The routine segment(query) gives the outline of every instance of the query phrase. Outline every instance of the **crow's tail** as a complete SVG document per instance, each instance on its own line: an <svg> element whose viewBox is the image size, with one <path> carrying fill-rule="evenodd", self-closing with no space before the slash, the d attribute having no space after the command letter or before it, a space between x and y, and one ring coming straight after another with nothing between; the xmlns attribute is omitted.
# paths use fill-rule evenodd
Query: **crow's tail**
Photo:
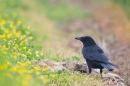
<svg viewBox="0 0 130 86"><path fill-rule="evenodd" d="M116 65L110 62L108 62L109 65L116 66Z"/></svg>
<svg viewBox="0 0 130 86"><path fill-rule="evenodd" d="M99 64L110 71L113 71L115 69L111 66L113 65L102 63Z"/></svg>

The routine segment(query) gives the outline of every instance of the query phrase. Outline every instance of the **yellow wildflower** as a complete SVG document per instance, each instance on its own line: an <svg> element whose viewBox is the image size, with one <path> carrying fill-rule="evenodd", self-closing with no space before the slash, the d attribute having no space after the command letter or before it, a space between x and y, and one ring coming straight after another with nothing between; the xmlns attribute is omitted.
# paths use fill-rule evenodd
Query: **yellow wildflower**
<svg viewBox="0 0 130 86"><path fill-rule="evenodd" d="M24 68L20 69L19 68L18 73L21 74L26 73L28 71Z"/></svg>
<svg viewBox="0 0 130 86"><path fill-rule="evenodd" d="M0 66L0 70L5 70L9 67L8 66L7 64L3 64Z"/></svg>
<svg viewBox="0 0 130 86"><path fill-rule="evenodd" d="M53 79L55 76L55 74L50 74L50 75Z"/></svg>
<svg viewBox="0 0 130 86"><path fill-rule="evenodd" d="M22 57L26 58L27 56L25 54L21 54Z"/></svg>
<svg viewBox="0 0 130 86"><path fill-rule="evenodd" d="M39 67L34 67L34 70L39 71L42 69Z"/></svg>
<svg viewBox="0 0 130 86"><path fill-rule="evenodd" d="M24 49L22 50L26 50L26 46L22 48Z"/></svg>
<svg viewBox="0 0 130 86"><path fill-rule="evenodd" d="M6 33L9 33L9 30L8 29L4 29L5 34Z"/></svg>
<svg viewBox="0 0 130 86"><path fill-rule="evenodd" d="M50 81L46 78L42 76L40 76L40 79L45 83L49 82Z"/></svg>
<svg viewBox="0 0 130 86"><path fill-rule="evenodd" d="M23 67L28 65L30 63L26 62L22 63L23 62L17 62L20 66L24 66Z"/></svg>
<svg viewBox="0 0 130 86"><path fill-rule="evenodd" d="M23 62L21 66L28 66L29 63L28 62L24 62L24 64Z"/></svg>
<svg viewBox="0 0 130 86"><path fill-rule="evenodd" d="M43 53L39 54L42 56L43 56Z"/></svg>
<svg viewBox="0 0 130 86"><path fill-rule="evenodd" d="M6 41L7 41L5 37L3 40Z"/></svg>
<svg viewBox="0 0 130 86"><path fill-rule="evenodd" d="M17 48L18 47L13 47L13 50L16 50Z"/></svg>
<svg viewBox="0 0 130 86"><path fill-rule="evenodd" d="M18 38L20 34L21 33L16 33L15 31L14 35L17 39Z"/></svg>
<svg viewBox="0 0 130 86"><path fill-rule="evenodd" d="M24 35L22 35L21 38L22 39L26 38L26 36Z"/></svg>
<svg viewBox="0 0 130 86"><path fill-rule="evenodd" d="M15 30L16 32L16 26L11 26L14 32Z"/></svg>
<svg viewBox="0 0 130 86"><path fill-rule="evenodd" d="M39 54L38 50L37 52L36 50L36 54Z"/></svg>
<svg viewBox="0 0 130 86"><path fill-rule="evenodd" d="M8 43L9 46L11 43Z"/></svg>
<svg viewBox="0 0 130 86"><path fill-rule="evenodd" d="M17 56L15 55L11 56L15 59Z"/></svg>
<svg viewBox="0 0 130 86"><path fill-rule="evenodd" d="M13 67L9 70L14 73L17 72L17 66Z"/></svg>
<svg viewBox="0 0 130 86"><path fill-rule="evenodd" d="M29 70L26 72L30 73L33 73L34 71L34 69Z"/></svg>
<svg viewBox="0 0 130 86"><path fill-rule="evenodd" d="M4 25L6 22L7 21L3 20L0 22L0 26Z"/></svg>
<svg viewBox="0 0 130 86"><path fill-rule="evenodd" d="M27 39L23 40L24 43L28 42L27 41Z"/></svg>
<svg viewBox="0 0 130 86"><path fill-rule="evenodd" d="M8 52L4 52L2 53L6 55L7 53Z"/></svg>
<svg viewBox="0 0 130 86"><path fill-rule="evenodd" d="M16 55L16 52L13 52L13 55Z"/></svg>
<svg viewBox="0 0 130 86"><path fill-rule="evenodd" d="M21 45L23 45L22 41L20 44Z"/></svg>
<svg viewBox="0 0 130 86"><path fill-rule="evenodd" d="M0 36L0 38L4 39L6 36L7 35L3 34Z"/></svg>
<svg viewBox="0 0 130 86"><path fill-rule="evenodd" d="M30 51L26 52L30 55L32 54Z"/></svg>
<svg viewBox="0 0 130 86"><path fill-rule="evenodd" d="M50 69L47 67L45 68L43 68L42 71L48 71Z"/></svg>
<svg viewBox="0 0 130 86"><path fill-rule="evenodd" d="M14 23L14 21L10 21L10 25L13 25Z"/></svg>
<svg viewBox="0 0 130 86"><path fill-rule="evenodd" d="M18 47L18 44L13 45L16 47Z"/></svg>
<svg viewBox="0 0 130 86"><path fill-rule="evenodd" d="M20 47L18 50L21 51Z"/></svg>
<svg viewBox="0 0 130 86"><path fill-rule="evenodd" d="M8 34L7 33L7 38L11 38L12 37L12 33Z"/></svg>
<svg viewBox="0 0 130 86"><path fill-rule="evenodd" d="M2 50L6 50L6 46L4 44L2 47Z"/></svg>
<svg viewBox="0 0 130 86"><path fill-rule="evenodd" d="M22 24L22 21L18 20L20 21L17 21L17 24L20 25Z"/></svg>
<svg viewBox="0 0 130 86"><path fill-rule="evenodd" d="M14 38L14 42L15 41L18 39Z"/></svg>
<svg viewBox="0 0 130 86"><path fill-rule="evenodd" d="M36 72L36 75L40 75L40 72Z"/></svg>
<svg viewBox="0 0 130 86"><path fill-rule="evenodd" d="M2 35L0 35L0 38L2 38Z"/></svg>
<svg viewBox="0 0 130 86"><path fill-rule="evenodd" d="M12 43L14 41L10 40L9 39L9 43Z"/></svg>
<svg viewBox="0 0 130 86"><path fill-rule="evenodd" d="M38 53L37 55L36 53L36 57L39 57Z"/></svg>
<svg viewBox="0 0 130 86"><path fill-rule="evenodd" d="M31 36L28 38L31 40L34 38Z"/></svg>
<svg viewBox="0 0 130 86"><path fill-rule="evenodd" d="M46 67L45 70L48 71L49 69L49 67Z"/></svg>

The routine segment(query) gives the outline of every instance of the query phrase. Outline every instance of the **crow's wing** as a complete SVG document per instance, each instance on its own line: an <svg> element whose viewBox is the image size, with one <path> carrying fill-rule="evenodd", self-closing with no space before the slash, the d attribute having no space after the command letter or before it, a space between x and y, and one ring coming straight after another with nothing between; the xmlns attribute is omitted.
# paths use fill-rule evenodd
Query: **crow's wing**
<svg viewBox="0 0 130 86"><path fill-rule="evenodd" d="M105 63L111 64L109 61L109 60L105 54L104 53L102 49L96 45L93 46L85 47L82 49L82 53L85 59L92 61L97 61Z"/></svg>

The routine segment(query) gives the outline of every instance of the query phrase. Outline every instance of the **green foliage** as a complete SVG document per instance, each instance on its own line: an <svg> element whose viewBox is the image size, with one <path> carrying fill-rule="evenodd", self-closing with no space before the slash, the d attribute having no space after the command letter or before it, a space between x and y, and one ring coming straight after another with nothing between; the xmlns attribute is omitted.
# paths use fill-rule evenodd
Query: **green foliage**
<svg viewBox="0 0 130 86"><path fill-rule="evenodd" d="M58 4L53 2L52 0L52 2L48 0L39 0L39 2L42 6L43 10L48 18L49 18L58 22L58 23L62 23L67 21L70 22L76 19L84 19L86 18L91 14L87 11L82 7L78 5L68 4L70 3L60 2L60 0Z"/></svg>
<svg viewBox="0 0 130 86"><path fill-rule="evenodd" d="M0 6L1 6L0 10L4 9L6 11L8 9L12 10L17 9L17 10L22 9L27 9L27 6L23 5L25 4L22 4L21 0L0 0Z"/></svg>

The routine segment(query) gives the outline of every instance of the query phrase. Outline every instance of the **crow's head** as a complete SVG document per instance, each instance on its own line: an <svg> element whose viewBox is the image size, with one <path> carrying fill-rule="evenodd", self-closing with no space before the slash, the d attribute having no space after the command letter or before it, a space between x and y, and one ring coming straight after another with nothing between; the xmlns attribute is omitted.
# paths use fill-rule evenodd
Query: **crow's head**
<svg viewBox="0 0 130 86"><path fill-rule="evenodd" d="M84 36L80 37L76 37L75 39L80 40L83 44L83 45L87 47L87 46L96 45L96 44L92 37L88 36Z"/></svg>

